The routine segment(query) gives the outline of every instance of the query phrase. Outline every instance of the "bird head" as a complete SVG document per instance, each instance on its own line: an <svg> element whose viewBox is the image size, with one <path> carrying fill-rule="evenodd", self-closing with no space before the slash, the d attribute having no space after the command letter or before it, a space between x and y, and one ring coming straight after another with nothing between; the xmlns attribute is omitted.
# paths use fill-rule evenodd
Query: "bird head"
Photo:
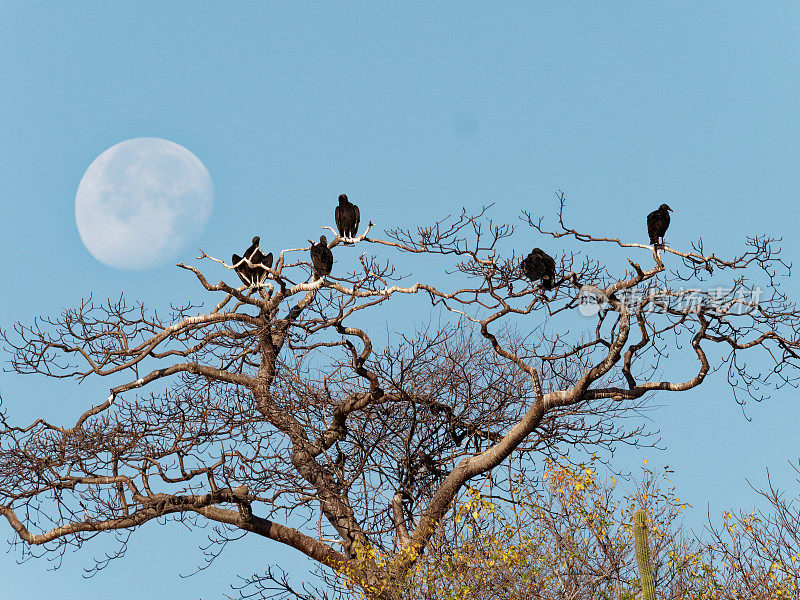
<svg viewBox="0 0 800 600"><path fill-rule="evenodd" d="M258 245L260 241L260 237L259 236L255 236L252 238L252 242L254 245Z"/></svg>
<svg viewBox="0 0 800 600"><path fill-rule="evenodd" d="M320 238L320 243L323 244L327 245L327 239L325 235L321 235Z"/></svg>
<svg viewBox="0 0 800 600"><path fill-rule="evenodd" d="M346 194L341 194L340 196L339 194L338 200L340 204L344 204L348 203L348 198Z"/></svg>
<svg viewBox="0 0 800 600"><path fill-rule="evenodd" d="M668 211L673 212L673 208L672 210L667 204L663 204L658 208L663 211Z"/></svg>

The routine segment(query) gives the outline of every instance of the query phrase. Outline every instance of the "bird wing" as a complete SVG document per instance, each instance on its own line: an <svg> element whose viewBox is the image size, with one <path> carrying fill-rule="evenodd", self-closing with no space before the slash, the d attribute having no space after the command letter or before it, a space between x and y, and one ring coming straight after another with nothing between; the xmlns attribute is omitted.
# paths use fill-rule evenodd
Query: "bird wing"
<svg viewBox="0 0 800 600"><path fill-rule="evenodd" d="M321 268L322 273L326 275L331 273L333 262L333 256L331 250L325 244L321 244L322 247L319 250L319 261L321 265L322 269Z"/></svg>
<svg viewBox="0 0 800 600"><path fill-rule="evenodd" d="M242 282L246 285L251 285L251 281L249 280L250 270L243 258L236 254L232 254L232 264L236 273Z"/></svg>
<svg viewBox="0 0 800 600"><path fill-rule="evenodd" d="M555 262L554 258L544 253L544 257L546 265L546 271L553 276L555 276Z"/></svg>
<svg viewBox="0 0 800 600"><path fill-rule="evenodd" d="M647 215L647 223L648 233L650 240L651 244L655 244L659 235L658 230L659 216L659 212L656 210Z"/></svg>
<svg viewBox="0 0 800 600"><path fill-rule="evenodd" d="M320 269L320 253L318 248L316 244L312 244L310 251L310 256L313 267L313 271L315 275Z"/></svg>
<svg viewBox="0 0 800 600"><path fill-rule="evenodd" d="M335 220L340 236L344 238L344 233L342 219L342 209L341 205L335 207Z"/></svg>
<svg viewBox="0 0 800 600"><path fill-rule="evenodd" d="M266 275L266 270L263 266L271 266L271 254L267 258L260 249L255 249L250 260L253 265L251 268L251 273L255 280L263 281ZM266 265L268 260L270 261L270 265Z"/></svg>
<svg viewBox="0 0 800 600"><path fill-rule="evenodd" d="M539 279L542 275L542 268L540 255L532 251L524 260L521 265L526 276L533 281Z"/></svg>

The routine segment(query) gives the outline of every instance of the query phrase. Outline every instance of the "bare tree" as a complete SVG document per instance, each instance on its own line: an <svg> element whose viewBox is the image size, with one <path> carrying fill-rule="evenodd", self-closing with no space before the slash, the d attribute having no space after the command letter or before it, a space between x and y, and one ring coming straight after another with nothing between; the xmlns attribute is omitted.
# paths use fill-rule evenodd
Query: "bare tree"
<svg viewBox="0 0 800 600"><path fill-rule="evenodd" d="M209 282L208 272L233 266L202 253L207 269L179 264L194 275L214 304L210 311L194 304L174 308L165 316L123 300L99 304L89 300L57 316L2 332L14 371L64 378L108 377L114 384L106 400L90 407L69 427L42 420L16 427L3 418L0 442L0 511L15 533L23 553L62 552L105 531L117 531L123 549L130 531L160 516L194 525L215 524L219 549L244 534L260 535L294 548L320 564L321 573L370 598L402 598L401 585L467 482L481 475L501 487L531 465L531 457L564 454L569 447L610 448L619 443L647 443L646 430L624 419L646 408L650 391L682 392L701 385L714 366L724 367L737 399L761 396L763 386L790 383L797 377L800 313L780 290L778 275L787 269L772 238L750 237L742 254L726 260L704 252L701 239L688 252L577 232L563 222L563 194L556 229L548 230L541 219L522 213L523 237L510 225L493 223L486 209L411 230L389 230L383 238L369 237L372 225L347 248L336 250L339 259L366 246L351 270L313 280L307 247L283 250L264 282L252 289ZM381 349L375 343L370 314L389 301L428 316L431 324L412 334L390 336ZM554 291L526 281L518 267L533 234L552 250L561 245ZM302 594L273 571L251 578L241 595ZM423 281L398 273L389 257L400 256L438 274ZM602 265L581 250L599 246L613 248L629 259L622 265ZM702 285L711 273L728 277L727 288L685 290L687 285ZM761 353L771 362L755 371L742 353ZM579 318L575 308L592 297L595 317ZM686 371L688 354L695 365L690 376L673 374ZM333 249L343 241L331 227Z"/></svg>
<svg viewBox="0 0 800 600"><path fill-rule="evenodd" d="M715 525L709 520L712 542L708 547L718 572L724 574L724 579L721 583L726 590L733 590L729 597L736 598L790 598L796 600L800 598L800 507L796 494L776 487L767 472L767 486L763 489L753 488L766 503L767 508L750 512L738 511L725 512L722 525ZM799 465L791 464L795 471L800 474Z"/></svg>

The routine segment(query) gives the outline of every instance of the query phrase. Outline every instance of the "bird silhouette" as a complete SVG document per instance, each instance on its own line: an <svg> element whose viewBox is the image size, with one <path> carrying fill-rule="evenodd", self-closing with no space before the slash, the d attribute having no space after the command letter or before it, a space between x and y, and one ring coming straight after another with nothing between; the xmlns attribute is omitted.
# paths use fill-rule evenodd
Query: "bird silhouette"
<svg viewBox="0 0 800 600"><path fill-rule="evenodd" d="M350 202L345 194L341 194L338 198L339 205L335 208L335 219L340 237L347 238L353 238L357 237L357 233L360 221L360 212L358 206Z"/></svg>
<svg viewBox="0 0 800 600"><path fill-rule="evenodd" d="M313 276L314 280L318 279L326 275L330 274L333 263L332 251L328 248L326 236L322 235L318 244L312 243L310 250L313 268Z"/></svg>
<svg viewBox="0 0 800 600"><path fill-rule="evenodd" d="M542 289L549 290L555 287L555 260L539 248L534 248L531 252L522 262L520 266L526 276L533 282L540 280Z"/></svg>
<svg viewBox="0 0 800 600"><path fill-rule="evenodd" d="M650 244L654 246L659 245L659 238L662 240L660 246L664 244L664 236L670 224L670 217L669 213L673 210L666 204L662 204L659 208L647 215L647 227L650 240Z"/></svg>
<svg viewBox="0 0 800 600"><path fill-rule="evenodd" d="M273 263L273 256L271 252L265 255L259 248L260 237L255 235L252 239L252 244L244 253L241 257L237 254L232 254L232 263L237 274L244 284L250 287L263 282L266 278L267 274L267 268L271 268Z"/></svg>

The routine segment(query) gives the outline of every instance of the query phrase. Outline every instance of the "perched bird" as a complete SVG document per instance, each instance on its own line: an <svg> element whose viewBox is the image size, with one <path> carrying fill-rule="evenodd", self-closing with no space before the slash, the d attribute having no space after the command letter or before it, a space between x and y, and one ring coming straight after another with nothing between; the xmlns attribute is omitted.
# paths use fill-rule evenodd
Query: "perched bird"
<svg viewBox="0 0 800 600"><path fill-rule="evenodd" d="M252 244L244 253L242 257L236 254L232 254L232 263L237 274L245 285L250 286L263 282L267 274L266 268L271 268L273 263L273 256L271 252L265 256L258 247L260 240L259 235L252 238ZM248 260L253 266L246 264Z"/></svg>
<svg viewBox="0 0 800 600"><path fill-rule="evenodd" d="M330 274L333 263L332 251L328 248L326 236L321 235L319 243L314 244L313 241L310 251L313 267L313 276L314 280L318 279L326 275Z"/></svg>
<svg viewBox="0 0 800 600"><path fill-rule="evenodd" d="M657 209L647 215L647 222L648 232L651 245L655 246L659 244L660 237L662 246L664 242L663 238L670 224L670 217L669 212L673 211L667 204L663 204Z"/></svg>
<svg viewBox="0 0 800 600"><path fill-rule="evenodd" d="M254 265L253 272L256 283L263 283L267 275L267 269L272 268L273 262L273 256L271 252L264 255L260 249L256 249L251 258L250 261Z"/></svg>
<svg viewBox="0 0 800 600"><path fill-rule="evenodd" d="M340 236L346 238L356 238L360 220L360 212L358 206L350 202L345 194L341 194L338 199L339 204L335 210L335 220Z"/></svg>
<svg viewBox="0 0 800 600"><path fill-rule="evenodd" d="M530 254L523 260L520 266L526 276L532 281L536 281L541 279L541 287L545 290L551 290L555 285L555 260L539 248L534 248Z"/></svg>

